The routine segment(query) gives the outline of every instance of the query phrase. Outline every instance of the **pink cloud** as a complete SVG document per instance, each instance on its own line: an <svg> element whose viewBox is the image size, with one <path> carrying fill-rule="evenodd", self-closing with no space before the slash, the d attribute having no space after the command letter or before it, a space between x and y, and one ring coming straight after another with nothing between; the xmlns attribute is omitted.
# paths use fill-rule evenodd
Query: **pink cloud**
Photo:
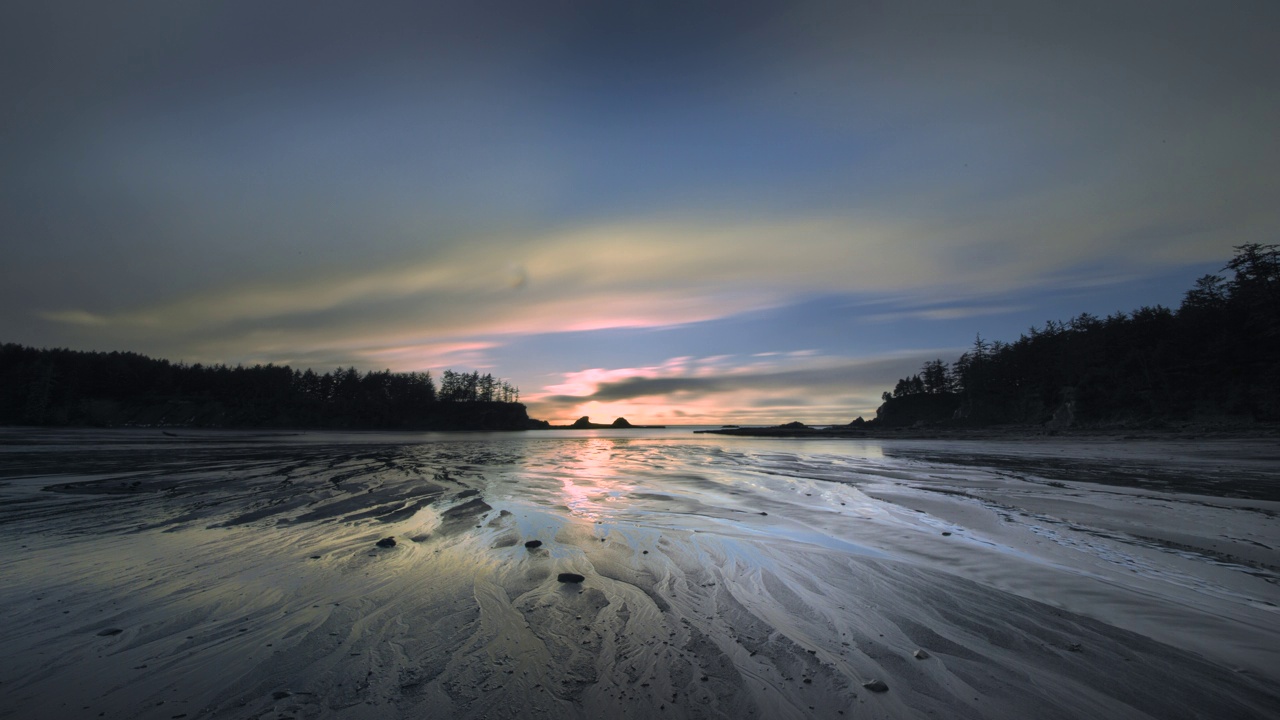
<svg viewBox="0 0 1280 720"><path fill-rule="evenodd" d="M873 417L881 392L892 385L894 379L918 368L925 355L895 355L861 360L820 356L809 350L775 354L766 361L725 355L699 358L677 357L656 366L585 370L563 374L563 380L523 397L532 414L562 425L586 414L601 423L623 416L635 424L766 424L794 420L816 423L847 423L856 416Z"/></svg>

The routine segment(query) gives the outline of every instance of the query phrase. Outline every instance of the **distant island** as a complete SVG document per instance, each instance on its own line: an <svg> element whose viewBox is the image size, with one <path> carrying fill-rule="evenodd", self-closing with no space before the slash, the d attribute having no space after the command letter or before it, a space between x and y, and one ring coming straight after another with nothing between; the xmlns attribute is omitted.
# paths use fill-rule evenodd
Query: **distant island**
<svg viewBox="0 0 1280 720"><path fill-rule="evenodd" d="M1084 313L1067 322L1050 322L1009 343L976 339L971 349L949 364L938 359L925 363L918 374L899 380L893 390L884 393L874 420L812 428L797 422L772 427L730 428L702 431L719 434L782 437L857 437L912 431L918 434L992 432L999 427L1030 428L1052 433L1073 429L1159 428L1174 423L1208 426L1239 425L1278 429L1280 421L1280 245L1247 244L1237 247L1235 256L1223 268L1231 276L1207 275L1199 278L1176 311L1158 305L1100 318Z"/></svg>
<svg viewBox="0 0 1280 720"><path fill-rule="evenodd" d="M592 429L661 429L667 427L664 425L634 425L630 423L623 417L618 417L610 424L595 423L591 422L588 416L583 416L570 425L548 425L532 429L552 429L569 430Z"/></svg>

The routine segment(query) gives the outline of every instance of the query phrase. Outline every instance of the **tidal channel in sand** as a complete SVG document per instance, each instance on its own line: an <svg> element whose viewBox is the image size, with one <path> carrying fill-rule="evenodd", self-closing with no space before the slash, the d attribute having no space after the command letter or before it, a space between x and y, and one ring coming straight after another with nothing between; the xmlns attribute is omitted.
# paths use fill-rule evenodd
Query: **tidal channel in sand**
<svg viewBox="0 0 1280 720"><path fill-rule="evenodd" d="M202 432L0 429L0 718L603 718L1095 718L1280 717L1280 446L1267 439L1182 443L1058 439L1017 442L801 440L712 436L669 430L425 435ZM562 572L582 575L581 583L558 581Z"/></svg>

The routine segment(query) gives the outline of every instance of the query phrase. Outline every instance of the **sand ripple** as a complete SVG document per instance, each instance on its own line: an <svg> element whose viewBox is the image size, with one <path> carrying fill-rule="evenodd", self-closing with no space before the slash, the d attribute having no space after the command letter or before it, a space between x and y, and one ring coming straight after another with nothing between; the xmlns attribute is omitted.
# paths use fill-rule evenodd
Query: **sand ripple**
<svg viewBox="0 0 1280 720"><path fill-rule="evenodd" d="M1188 498L1139 487L1103 487L988 461L948 463L942 450L900 456L700 437L696 441L471 439L418 443L378 439L227 439L157 443L70 434L49 447L0 453L0 688L0 717L262 718L513 717L625 718L994 717L1084 718L1273 717L1277 714L1275 510L1266 500ZM1235 519L1225 540L1211 537L1227 517ZM560 573L580 573L582 583L557 581Z"/></svg>

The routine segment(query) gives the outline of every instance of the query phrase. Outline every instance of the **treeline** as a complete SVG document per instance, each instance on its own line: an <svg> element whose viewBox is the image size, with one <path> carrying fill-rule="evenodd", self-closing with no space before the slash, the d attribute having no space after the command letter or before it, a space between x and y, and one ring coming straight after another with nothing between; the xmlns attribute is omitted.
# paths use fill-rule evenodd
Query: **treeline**
<svg viewBox="0 0 1280 720"><path fill-rule="evenodd" d="M1235 256L1222 270L1231 274L1201 276L1176 311L1159 305L1101 318L1085 313L1065 322L1050 322L1009 343L977 339L971 349L949 364L939 359L926 363L919 374L899 380L892 392L886 392L876 420L888 425L956 420L978 423L1097 423L1232 416L1261 421L1280 421L1280 245L1249 244L1237 247Z"/></svg>
<svg viewBox="0 0 1280 720"><path fill-rule="evenodd" d="M268 364L249 367L176 363L129 352L85 352L62 349L37 349L14 344L0 344L0 423L30 425L385 428L458 429L523 429L528 421L516 387L489 374L443 371L439 387L429 372L392 373L388 370L362 373L353 367L320 374Z"/></svg>

